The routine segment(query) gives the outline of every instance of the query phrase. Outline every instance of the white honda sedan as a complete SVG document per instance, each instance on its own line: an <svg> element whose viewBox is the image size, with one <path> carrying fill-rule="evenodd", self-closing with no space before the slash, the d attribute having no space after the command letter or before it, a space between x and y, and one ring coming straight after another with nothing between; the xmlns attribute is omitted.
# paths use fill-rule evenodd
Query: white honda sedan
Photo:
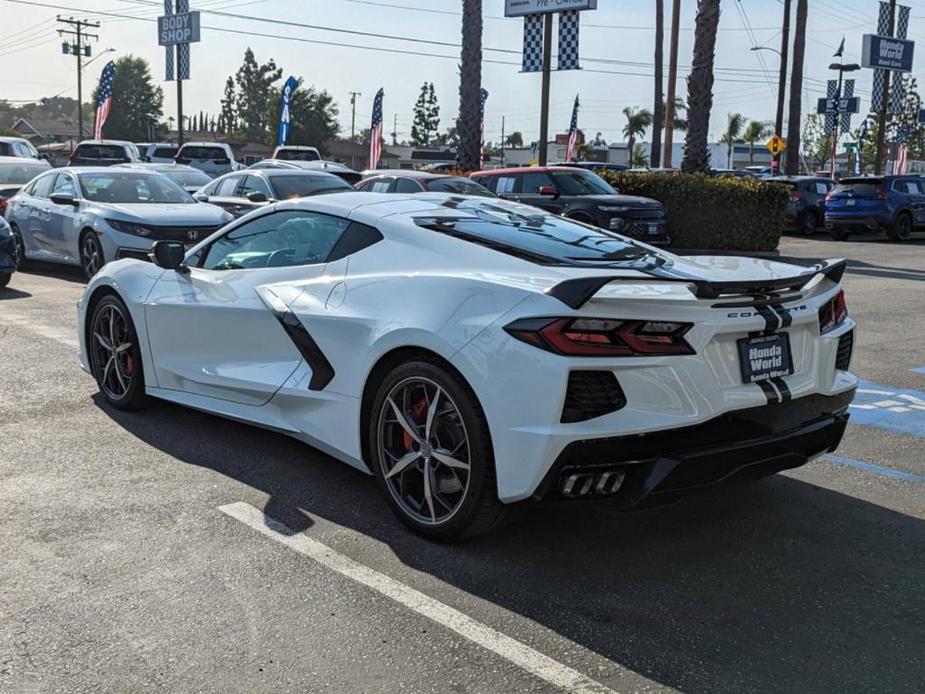
<svg viewBox="0 0 925 694"><path fill-rule="evenodd" d="M165 240L154 245L155 264L124 260L106 266L89 284L79 304L80 360L112 407L132 409L156 397L291 435L375 477L400 520L426 536L447 539L489 531L517 504L531 500L607 500L620 509L656 505L733 477L766 475L804 464L839 445L858 380L848 371L854 334L840 282L846 262L829 261L807 266L735 257L679 257L592 226L503 200L436 193L396 195L355 192L275 203L243 217L192 249Z"/></svg>
<svg viewBox="0 0 925 694"><path fill-rule="evenodd" d="M145 260L154 241L173 240L191 246L210 235L233 218L220 208L196 200L169 178L158 173L107 167L102 168L69 168L50 171L34 179L8 202L7 219L12 227L19 260L39 260L81 266L88 280L108 261L129 257Z"/></svg>

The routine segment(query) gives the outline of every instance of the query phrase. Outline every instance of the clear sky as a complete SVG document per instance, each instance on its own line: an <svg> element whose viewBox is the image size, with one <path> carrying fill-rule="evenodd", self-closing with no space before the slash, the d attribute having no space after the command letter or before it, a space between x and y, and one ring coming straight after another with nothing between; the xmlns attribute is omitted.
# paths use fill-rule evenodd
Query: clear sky
<svg viewBox="0 0 925 694"><path fill-rule="evenodd" d="M385 90L386 132L390 132L396 115L400 139L409 137L413 105L422 81L433 81L441 104L441 131L451 123L458 109L459 0L191 0L192 9L202 10L202 42L192 47L192 79L184 85L186 111L217 113L225 78L239 67L246 47L251 46L260 62L273 57L286 74L302 75L306 81L332 93L340 107L340 123L350 133L349 91L358 91L357 130L368 127L373 96L381 85ZM95 52L112 47L118 55L133 53L149 60L156 80L165 86L165 115L175 114L175 87L163 82L164 50L156 45L156 24L150 19L162 13L162 0L27 0L31 3L0 0L0 23L5 37L0 47L0 98L21 101L62 93L76 97L76 59L62 55L54 21L57 14L100 21ZM599 0L599 9L582 14L581 53L584 70L552 73L551 130L566 131L575 94L582 95L580 127L591 135L600 130L608 141L621 141L625 106L653 107L654 1ZM723 0L716 58L717 70L711 136L721 134L728 111L737 111L752 119L773 120L776 106L778 55L772 51L750 52L752 44L780 48L781 0ZM503 19L503 0L484 0L486 50L482 84L491 93L486 110L486 139L498 140L504 115L508 133L520 129L528 142L538 133L539 74L519 74L522 19ZM845 61L860 61L861 34L875 31L877 8L876 0L810 0L804 112L824 93L831 56L844 34L846 38ZM691 58L696 0L682 0L679 95L686 94L685 78ZM925 40L925 0L913 0L909 39ZM871 74L857 73L863 112L869 105ZM85 71L85 99L95 83L106 56ZM319 26L311 28L258 21L266 19ZM246 15L251 18L233 18L206 10ZM670 21L671 0L665 0L666 26ZM345 33L331 29L367 32L371 35Z"/></svg>

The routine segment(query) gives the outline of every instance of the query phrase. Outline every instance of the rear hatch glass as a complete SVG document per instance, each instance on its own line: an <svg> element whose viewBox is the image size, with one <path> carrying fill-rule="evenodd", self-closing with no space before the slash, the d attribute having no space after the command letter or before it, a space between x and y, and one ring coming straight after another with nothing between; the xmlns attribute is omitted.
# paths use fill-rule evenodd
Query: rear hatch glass
<svg viewBox="0 0 925 694"><path fill-rule="evenodd" d="M76 149L74 155L74 159L97 160L127 160L128 156L124 148L117 145L79 145Z"/></svg>
<svg viewBox="0 0 925 694"><path fill-rule="evenodd" d="M276 158L280 160L291 161L313 161L320 160L318 154L310 150L292 150L282 149L277 153Z"/></svg>
<svg viewBox="0 0 925 694"><path fill-rule="evenodd" d="M882 179L862 182L843 181L837 185L832 192L832 197L847 197L851 196L864 197L875 197L882 191Z"/></svg>
<svg viewBox="0 0 925 694"><path fill-rule="evenodd" d="M206 147L192 146L182 148L178 156L179 159L183 159L201 161L206 161L210 160L227 163L229 159L227 152L223 149L219 147Z"/></svg>

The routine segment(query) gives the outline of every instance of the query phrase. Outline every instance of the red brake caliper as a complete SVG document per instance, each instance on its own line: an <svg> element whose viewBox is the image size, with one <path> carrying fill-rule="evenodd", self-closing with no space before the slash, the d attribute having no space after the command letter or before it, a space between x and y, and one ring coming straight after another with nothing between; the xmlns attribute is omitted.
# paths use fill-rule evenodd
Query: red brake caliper
<svg viewBox="0 0 925 694"><path fill-rule="evenodd" d="M134 361L131 355L126 355L126 359L124 371L127 376L132 376L134 369Z"/></svg>
<svg viewBox="0 0 925 694"><path fill-rule="evenodd" d="M411 411L414 419L417 423L422 419L429 405L424 397L412 406ZM406 450L406 452L411 450L412 444L411 436L407 432L403 432L403 444Z"/></svg>

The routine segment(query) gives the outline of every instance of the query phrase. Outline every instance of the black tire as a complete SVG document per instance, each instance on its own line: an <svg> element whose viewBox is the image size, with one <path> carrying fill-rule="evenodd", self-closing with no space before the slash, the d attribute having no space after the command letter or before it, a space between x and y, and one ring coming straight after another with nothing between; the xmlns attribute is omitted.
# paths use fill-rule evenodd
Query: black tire
<svg viewBox="0 0 925 694"><path fill-rule="evenodd" d="M511 516L512 508L500 502L498 496L492 445L487 421L471 388L457 375L436 361L423 358L401 364L392 370L379 385L365 426L370 460L377 479L392 510L404 524L424 537L441 541L455 540L487 533L501 526ZM421 383L423 398L410 407L412 424L423 435L425 424L414 420L424 416L417 408L425 402L425 408L435 401L441 406L451 408L451 414L435 415L434 437L420 439L427 442L428 450L441 450L435 445L431 448L431 441L439 442L443 435L437 428L448 424L465 437L465 456L454 454L468 459L465 484L455 470L446 469L420 455L414 463L405 466L391 483L385 475L399 465L390 462L386 449L390 440L405 448L405 456L422 451L423 443L416 443L400 429L389 400L400 389L412 390ZM444 519L437 518L433 510L440 507L431 501L429 511L432 521L426 520L427 509L422 498L415 514L414 488L423 485L424 474L432 472L430 483L434 500L443 493L440 486L449 481L463 488L447 495L453 508L442 502L447 514ZM446 417L440 425L436 418ZM394 434L404 437L403 444ZM436 388L442 391L436 396ZM404 408L405 399L399 407Z"/></svg>
<svg viewBox="0 0 925 694"><path fill-rule="evenodd" d="M913 221L911 216L908 212L903 212L898 215L894 224L886 229L887 236L891 241L898 242L910 241L913 229Z"/></svg>
<svg viewBox="0 0 925 694"><path fill-rule="evenodd" d="M851 233L843 227L834 226L830 230L830 234L833 240L838 241L847 241Z"/></svg>
<svg viewBox="0 0 925 694"><path fill-rule="evenodd" d="M92 374L97 382L101 394L112 407L122 410L137 410L144 406L146 399L143 369L140 346L131 316L126 306L117 296L111 294L105 296L96 303L89 318L89 328L87 334L87 351ZM113 322L113 312L118 315ZM128 348L118 349L127 344Z"/></svg>
<svg viewBox="0 0 925 694"><path fill-rule="evenodd" d="M818 213L812 210L807 210L800 219L799 230L800 234L807 237L812 236L816 233L819 226L819 217Z"/></svg>
<svg viewBox="0 0 925 694"><path fill-rule="evenodd" d="M93 231L86 231L81 235L79 244L81 267L85 277L89 281L102 267L106 263L102 247Z"/></svg>
<svg viewBox="0 0 925 694"><path fill-rule="evenodd" d="M25 249L23 240L20 231L16 225L11 225L14 241L13 258L15 265L17 271L26 267L27 261L25 257Z"/></svg>

